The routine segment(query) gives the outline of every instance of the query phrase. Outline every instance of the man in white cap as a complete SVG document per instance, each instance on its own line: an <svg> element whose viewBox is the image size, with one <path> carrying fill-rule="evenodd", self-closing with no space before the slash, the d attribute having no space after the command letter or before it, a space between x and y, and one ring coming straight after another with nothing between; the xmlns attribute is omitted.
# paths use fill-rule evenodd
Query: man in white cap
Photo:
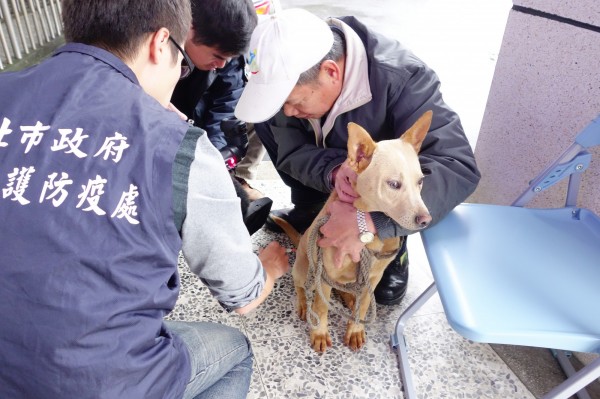
<svg viewBox="0 0 600 399"><path fill-rule="evenodd" d="M332 18L324 21L304 10L288 9L258 25L251 38L249 60L251 76L235 112L239 119L256 123L256 130L282 179L291 189L293 207L271 212L286 220L301 232L309 226L331 191L335 189L341 199L328 208L333 217L320 229L325 236L318 243L322 246L335 246L339 248L335 259L339 264L347 253L357 262L363 244L360 240L355 208L351 205L357 195L350 184L357 177L344 162L347 156L347 123L354 122L364 127L376 141L400 137L427 109L434 111L431 128L421 148L420 161L427 178L423 188L422 195L435 223L473 192L480 178L473 154L457 114L444 103L439 87L440 83L435 72L399 43L374 32L353 17ZM387 269L375 290L375 298L378 303L390 305L399 303L405 294L408 277L408 261L405 239L401 251ZM395 236L404 237L414 232L402 228L384 214L373 212L366 215L367 229L383 238ZM266 227L276 231L279 227L268 219Z"/></svg>

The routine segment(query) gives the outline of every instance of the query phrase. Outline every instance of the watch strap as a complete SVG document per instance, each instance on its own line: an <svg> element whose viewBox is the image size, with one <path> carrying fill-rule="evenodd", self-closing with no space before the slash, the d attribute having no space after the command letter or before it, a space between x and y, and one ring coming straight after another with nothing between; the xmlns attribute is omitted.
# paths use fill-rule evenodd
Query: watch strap
<svg viewBox="0 0 600 399"><path fill-rule="evenodd" d="M358 237L360 241L366 244L371 243L374 239L374 233L370 232L367 228L366 220L364 212L357 209L357 222L359 230L359 237Z"/></svg>
<svg viewBox="0 0 600 399"><path fill-rule="evenodd" d="M361 234L367 232L368 232L365 214L363 211L357 209L357 222L360 235Z"/></svg>

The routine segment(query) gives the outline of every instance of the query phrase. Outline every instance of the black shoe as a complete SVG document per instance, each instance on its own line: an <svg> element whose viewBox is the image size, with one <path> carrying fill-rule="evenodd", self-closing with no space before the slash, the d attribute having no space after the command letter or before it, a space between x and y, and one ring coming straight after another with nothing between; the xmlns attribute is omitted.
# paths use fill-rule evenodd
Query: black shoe
<svg viewBox="0 0 600 399"><path fill-rule="evenodd" d="M381 279L374 291L376 303L383 305L395 305L400 303L406 293L409 274L408 265L408 255L406 245L406 237L402 237L403 242L398 254L385 270Z"/></svg>
<svg viewBox="0 0 600 399"><path fill-rule="evenodd" d="M273 201L268 197L264 197L249 203L244 215L244 223L248 230L250 235L254 234L257 231L265 224L271 208Z"/></svg>
<svg viewBox="0 0 600 399"><path fill-rule="evenodd" d="M286 221L293 226L295 230L302 234L304 233L311 224L322 208L324 204L320 203L318 204L303 206L297 206L290 208L281 209L272 211L266 221L265 228L273 232L280 233L284 231L271 219L270 215L274 215Z"/></svg>

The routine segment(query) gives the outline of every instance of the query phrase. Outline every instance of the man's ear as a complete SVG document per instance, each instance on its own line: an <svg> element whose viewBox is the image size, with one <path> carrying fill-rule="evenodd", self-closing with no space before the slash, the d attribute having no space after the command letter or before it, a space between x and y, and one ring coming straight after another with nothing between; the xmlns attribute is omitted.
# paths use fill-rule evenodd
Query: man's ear
<svg viewBox="0 0 600 399"><path fill-rule="evenodd" d="M342 81L343 77L341 67L335 61L331 60L326 60L321 63L320 70L324 77L334 82Z"/></svg>
<svg viewBox="0 0 600 399"><path fill-rule="evenodd" d="M149 56L151 61L156 64L160 63L165 57L169 57L169 59L172 59L172 49L170 48L169 37L170 35L169 30L163 27L157 31L152 34L149 45Z"/></svg>
<svg viewBox="0 0 600 399"><path fill-rule="evenodd" d="M370 163L377 144L372 139L366 130L356 123L352 122L348 124L348 154L349 166L357 173L361 173Z"/></svg>

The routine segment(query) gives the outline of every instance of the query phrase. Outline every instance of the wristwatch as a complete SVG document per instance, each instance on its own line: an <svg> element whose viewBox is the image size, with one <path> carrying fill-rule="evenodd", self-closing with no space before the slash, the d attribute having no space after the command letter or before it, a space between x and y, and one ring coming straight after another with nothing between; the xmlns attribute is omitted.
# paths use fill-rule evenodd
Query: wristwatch
<svg viewBox="0 0 600 399"><path fill-rule="evenodd" d="M365 213L362 211L357 209L357 220L359 231L359 240L366 244L371 243L374 239L374 234L368 230L365 217Z"/></svg>

